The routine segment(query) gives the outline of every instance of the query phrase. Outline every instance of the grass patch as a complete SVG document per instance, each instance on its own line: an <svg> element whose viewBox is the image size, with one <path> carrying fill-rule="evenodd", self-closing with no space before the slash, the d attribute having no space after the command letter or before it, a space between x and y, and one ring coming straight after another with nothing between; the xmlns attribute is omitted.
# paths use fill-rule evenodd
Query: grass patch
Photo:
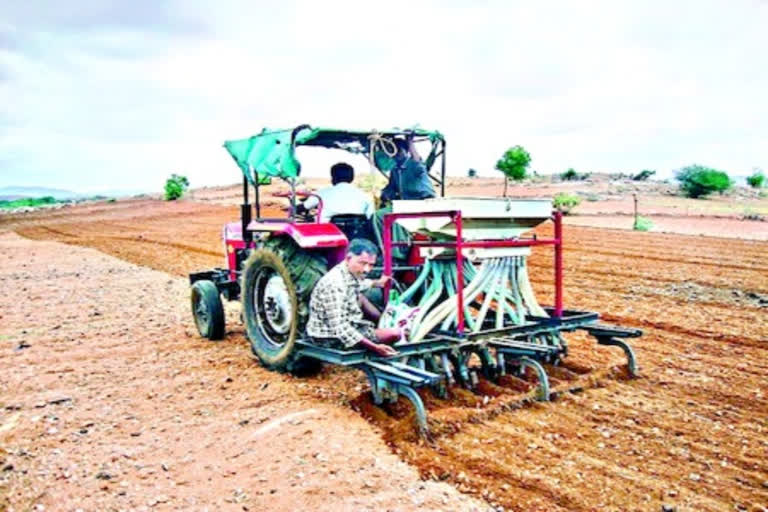
<svg viewBox="0 0 768 512"><path fill-rule="evenodd" d="M635 220L633 227L634 230L639 231L648 231L652 229L653 225L652 221L646 217L638 216Z"/></svg>

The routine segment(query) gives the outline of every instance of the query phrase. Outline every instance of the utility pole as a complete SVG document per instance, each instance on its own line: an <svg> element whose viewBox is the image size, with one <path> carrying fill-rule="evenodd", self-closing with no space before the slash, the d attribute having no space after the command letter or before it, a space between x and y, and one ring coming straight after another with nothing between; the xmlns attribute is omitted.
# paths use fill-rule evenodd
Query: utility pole
<svg viewBox="0 0 768 512"><path fill-rule="evenodd" d="M634 228L636 229L638 225L638 201L637 192L633 193L634 207Z"/></svg>

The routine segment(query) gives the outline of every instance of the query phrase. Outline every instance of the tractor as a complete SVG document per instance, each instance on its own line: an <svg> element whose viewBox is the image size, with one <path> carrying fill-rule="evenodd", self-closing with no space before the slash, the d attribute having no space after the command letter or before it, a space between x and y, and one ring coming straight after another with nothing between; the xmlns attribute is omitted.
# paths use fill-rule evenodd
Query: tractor
<svg viewBox="0 0 768 512"><path fill-rule="evenodd" d="M473 389L480 376L494 381L509 373L520 374L530 368L538 379L537 399L549 400L550 394L546 365L558 365L569 353L563 332L586 330L601 344L623 349L630 377L637 374L635 354L625 339L640 336L642 331L601 324L597 313L563 308L563 242L561 213L553 211L551 199L445 197L446 141L440 132L423 130L351 131L303 126L285 130L265 130L249 138L226 141L224 146L243 173L243 199L240 220L224 225L222 236L228 266L190 274L192 314L201 337L218 340L225 335L223 299L242 302L242 317L253 354L268 369L301 373L315 370L323 363L353 367L366 373L376 405L404 396L414 404L419 431L428 432L426 411L418 389L428 388L443 396L451 385ZM393 288L371 298L386 310L384 317L396 323L398 311L409 311L409 337L395 345L397 356L380 357L361 349L341 350L314 345L305 332L311 291L325 272L343 260L350 239L369 238L382 250L376 271L393 277ZM295 150L302 146L334 149L365 156L372 168L389 178L400 169L396 156L397 148L409 143L427 150L423 164L436 196L417 200L393 199L373 216L339 215L321 223L320 210L314 215L297 208L298 201L311 194L298 189L301 166ZM554 306L539 306L527 274L527 259L533 247L553 246ZM277 178L288 184L288 192L280 194L290 202L284 218L261 217L260 190ZM541 239L529 232L548 220L554 223L554 237ZM253 187L254 203L248 200Z"/></svg>

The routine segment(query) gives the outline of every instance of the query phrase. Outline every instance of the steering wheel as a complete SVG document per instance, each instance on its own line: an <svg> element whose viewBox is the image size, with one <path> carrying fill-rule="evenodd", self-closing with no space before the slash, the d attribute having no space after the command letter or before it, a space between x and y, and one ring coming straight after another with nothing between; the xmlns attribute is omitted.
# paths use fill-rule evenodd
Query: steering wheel
<svg viewBox="0 0 768 512"><path fill-rule="evenodd" d="M315 221L315 214L310 210L304 210L300 212L295 212L295 218L303 222L307 222L311 223ZM286 214L286 215L290 216L292 212L292 206L289 204L282 207L282 209Z"/></svg>

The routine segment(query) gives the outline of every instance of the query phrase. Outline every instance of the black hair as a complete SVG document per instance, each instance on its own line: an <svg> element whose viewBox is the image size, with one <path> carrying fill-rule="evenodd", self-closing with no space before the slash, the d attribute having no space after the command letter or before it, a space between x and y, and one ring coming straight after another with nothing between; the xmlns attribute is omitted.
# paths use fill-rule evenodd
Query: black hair
<svg viewBox="0 0 768 512"><path fill-rule="evenodd" d="M331 168L331 172L332 184L334 185L338 183L343 182L351 183L354 179L354 170L352 166L346 163L341 162L334 164Z"/></svg>
<svg viewBox="0 0 768 512"><path fill-rule="evenodd" d="M362 238L354 238L350 243L348 247L348 254L356 255L361 255L362 253L366 253L374 256L378 256L378 248L370 240Z"/></svg>

